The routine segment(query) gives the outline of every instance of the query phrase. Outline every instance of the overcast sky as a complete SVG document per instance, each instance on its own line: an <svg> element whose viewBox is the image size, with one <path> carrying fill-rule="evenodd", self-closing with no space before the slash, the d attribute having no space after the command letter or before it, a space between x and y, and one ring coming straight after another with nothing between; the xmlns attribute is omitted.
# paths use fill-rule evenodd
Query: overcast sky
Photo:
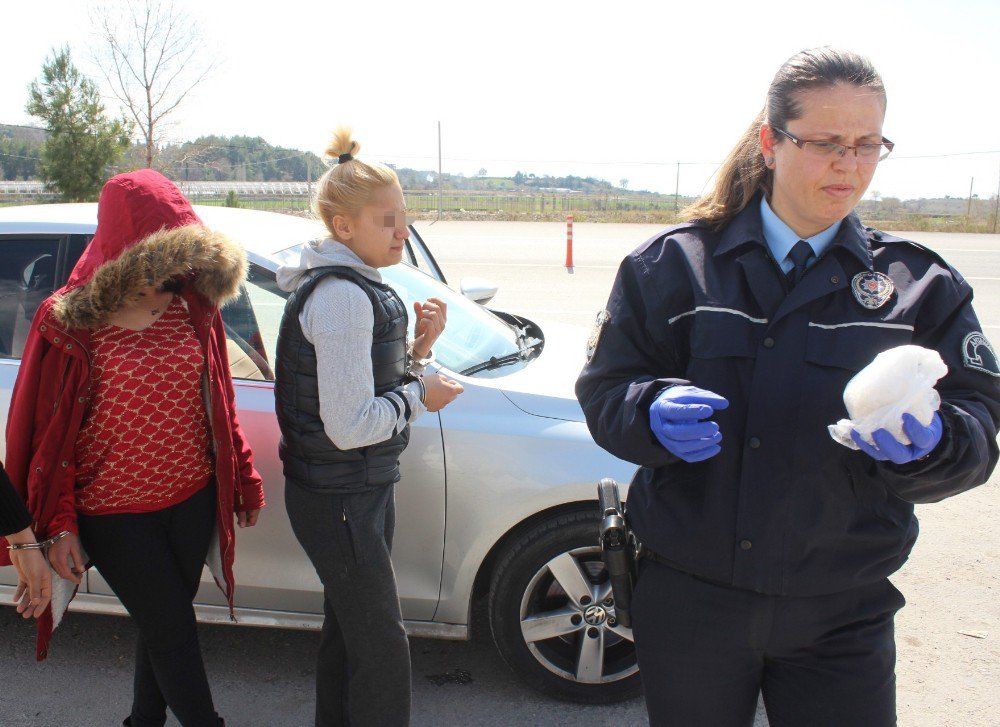
<svg viewBox="0 0 1000 727"><path fill-rule="evenodd" d="M890 197L966 196L974 177L974 192L984 199L997 193L1000 170L1000 2L993 0L830 2L667 2L516 0L497 2L284 1L263 4L217 0L177 0L199 23L207 55L219 59L219 68L179 110L169 137L178 143L206 134L262 136L269 143L321 153L335 125L351 123L365 158L421 169L437 169L437 123L441 122L444 172L510 176L517 170L539 174L594 176L637 189L674 192L679 160L681 194L701 194L717 165L762 106L768 84L779 66L797 50L830 43L868 55L883 75L890 100L883 133L897 143L892 157L881 165L870 188ZM24 111L28 88L53 48L68 42L79 69L98 80L89 12L98 3L76 0L3 3L4 42L0 45L0 123L37 124Z"/></svg>

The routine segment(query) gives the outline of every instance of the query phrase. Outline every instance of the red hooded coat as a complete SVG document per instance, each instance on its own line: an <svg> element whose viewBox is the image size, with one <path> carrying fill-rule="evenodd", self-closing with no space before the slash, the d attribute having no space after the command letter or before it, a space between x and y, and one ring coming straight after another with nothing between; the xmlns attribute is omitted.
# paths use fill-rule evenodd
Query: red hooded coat
<svg viewBox="0 0 1000 727"><path fill-rule="evenodd" d="M233 607L234 513L264 506L262 485L237 419L224 330L218 307L237 294L246 270L246 256L240 246L205 227L175 185L154 170L143 170L114 177L104 185L98 204L98 229L65 285L39 306L27 339L13 392L6 432L6 467L12 483L28 504L37 538L46 538L63 531L77 533L75 504L75 447L78 432L87 415L90 398L90 332L121 306L137 299L139 290L166 278L182 278L185 284L182 293L206 360L202 386L214 446L218 504L217 512L222 588ZM54 623L51 606L39 621L37 659L44 659ZM10 563L7 549L0 550L0 564Z"/></svg>

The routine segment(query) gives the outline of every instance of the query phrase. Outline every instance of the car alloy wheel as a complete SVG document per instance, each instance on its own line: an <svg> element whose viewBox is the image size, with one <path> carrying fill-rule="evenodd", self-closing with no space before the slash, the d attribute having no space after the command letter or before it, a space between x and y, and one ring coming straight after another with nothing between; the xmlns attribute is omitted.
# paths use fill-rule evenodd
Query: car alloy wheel
<svg viewBox="0 0 1000 727"><path fill-rule="evenodd" d="M525 590L521 605L521 631L529 649L543 666L557 675L583 683L593 684L615 682L637 673L631 629L617 623L612 592L598 546L589 546L562 553L545 564L534 576Z"/></svg>
<svg viewBox="0 0 1000 727"><path fill-rule="evenodd" d="M497 646L504 658L529 685L555 697L589 703L607 703L638 696L640 689L637 663L631 630L618 625L610 583L597 543L598 523L596 505L593 512L579 511L552 517L535 525L512 542L495 571L491 591L491 621Z"/></svg>

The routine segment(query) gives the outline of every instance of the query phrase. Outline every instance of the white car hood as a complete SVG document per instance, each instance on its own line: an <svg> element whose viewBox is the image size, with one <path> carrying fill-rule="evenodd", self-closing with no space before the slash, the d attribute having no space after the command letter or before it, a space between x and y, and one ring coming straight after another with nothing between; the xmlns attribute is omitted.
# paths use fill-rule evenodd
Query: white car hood
<svg viewBox="0 0 1000 727"><path fill-rule="evenodd" d="M584 422L584 415L575 395L574 385L585 361L587 328L552 322L543 322L538 324L544 333L545 341L542 353L524 368L509 375L494 380L497 386L514 405L523 411L533 415L569 421Z"/></svg>

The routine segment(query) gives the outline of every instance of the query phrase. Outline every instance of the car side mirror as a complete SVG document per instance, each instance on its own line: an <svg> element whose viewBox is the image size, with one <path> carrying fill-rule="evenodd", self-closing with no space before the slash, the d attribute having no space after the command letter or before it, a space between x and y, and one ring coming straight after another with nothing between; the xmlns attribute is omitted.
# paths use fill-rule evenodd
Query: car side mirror
<svg viewBox="0 0 1000 727"><path fill-rule="evenodd" d="M460 290L463 296L481 305L484 305L494 298L498 290L498 286L492 281L487 279L474 277L463 277L460 282Z"/></svg>

